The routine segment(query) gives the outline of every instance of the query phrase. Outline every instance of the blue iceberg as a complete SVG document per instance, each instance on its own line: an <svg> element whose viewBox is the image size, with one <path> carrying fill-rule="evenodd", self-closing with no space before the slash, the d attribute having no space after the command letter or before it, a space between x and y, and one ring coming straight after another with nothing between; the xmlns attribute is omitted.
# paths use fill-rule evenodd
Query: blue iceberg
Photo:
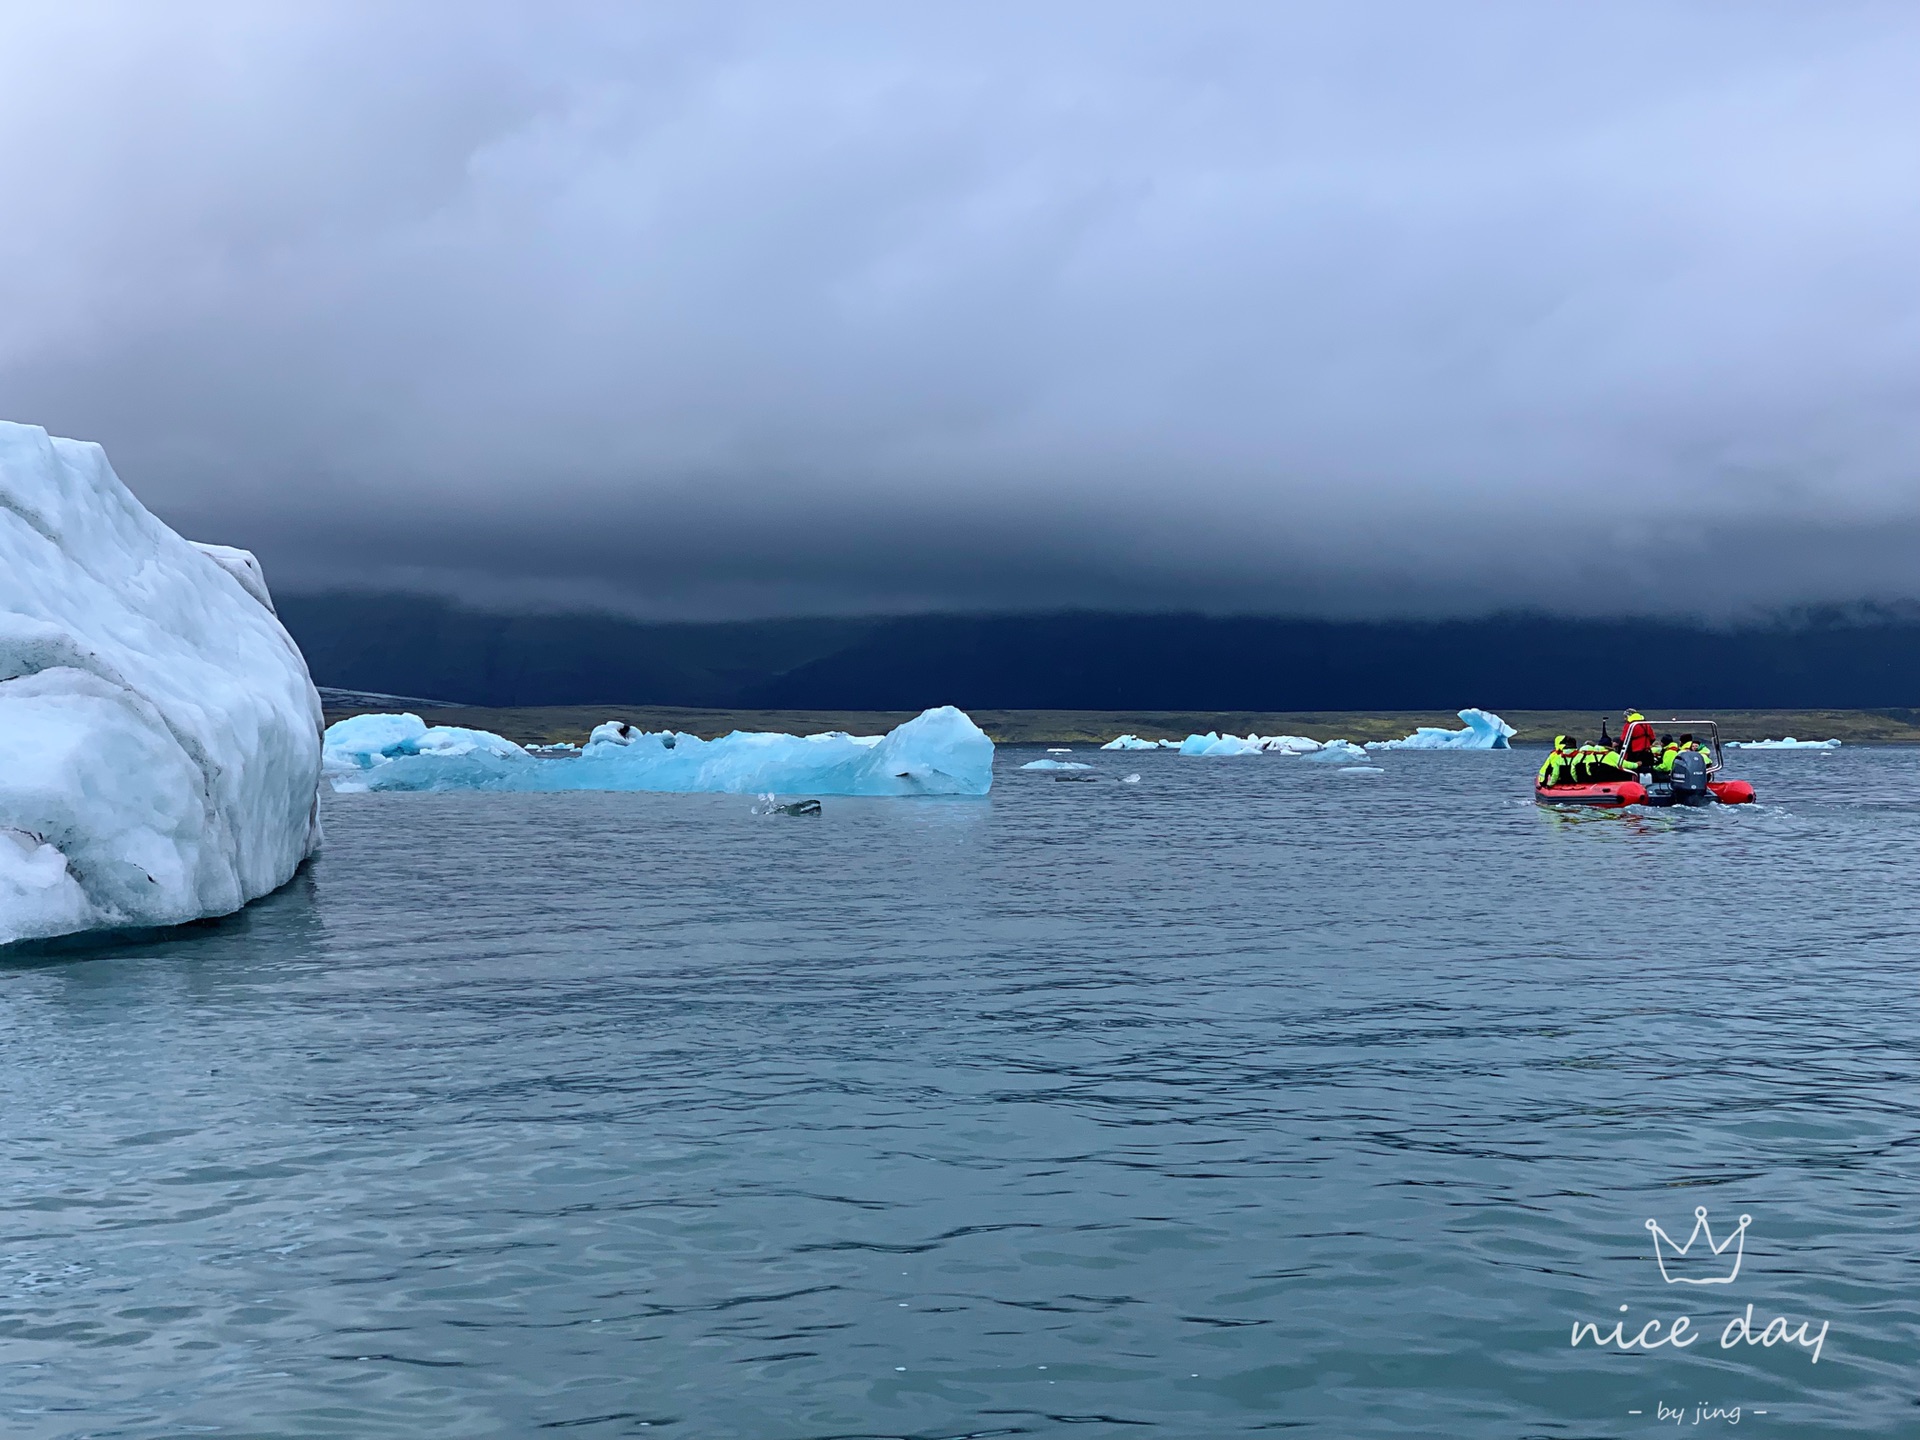
<svg viewBox="0 0 1920 1440"><path fill-rule="evenodd" d="M1250 755L1263 753L1265 746L1264 738L1256 736L1240 737L1210 732L1204 735L1191 734L1179 745L1179 753L1184 756L1205 756L1210 757Z"/></svg>
<svg viewBox="0 0 1920 1440"><path fill-rule="evenodd" d="M1209 732L1203 735L1193 734L1177 746L1183 756L1217 757L1268 754L1290 757L1303 757L1323 760L1358 757L1364 758L1364 752L1343 738L1322 743L1306 737L1290 735L1262 736L1253 733L1245 737Z"/></svg>
<svg viewBox="0 0 1920 1440"><path fill-rule="evenodd" d="M1375 743L1379 748L1422 750L1475 750L1510 749L1509 740L1517 731L1498 716L1479 709L1469 708L1457 712L1467 728L1460 730L1448 730L1437 727L1420 727L1412 734L1402 739Z"/></svg>
<svg viewBox="0 0 1920 1440"><path fill-rule="evenodd" d="M325 732L324 772L337 791L462 791L545 792L577 790L849 796L983 796L990 791L994 743L960 709L940 706L880 736L854 736L839 732L806 736L738 731L711 741L676 732L645 732L617 722L600 725L577 756L537 755L491 732L426 725L418 715L362 715L338 722Z"/></svg>
<svg viewBox="0 0 1920 1440"><path fill-rule="evenodd" d="M1049 759L1038 759L1024 764L1018 768L1027 771L1083 771L1093 769L1091 765L1082 762L1060 761Z"/></svg>
<svg viewBox="0 0 1920 1440"><path fill-rule="evenodd" d="M1790 735L1780 740L1768 739L1753 741L1726 741L1726 748L1732 749L1833 751L1839 749L1842 743L1838 738L1819 741L1801 741Z"/></svg>

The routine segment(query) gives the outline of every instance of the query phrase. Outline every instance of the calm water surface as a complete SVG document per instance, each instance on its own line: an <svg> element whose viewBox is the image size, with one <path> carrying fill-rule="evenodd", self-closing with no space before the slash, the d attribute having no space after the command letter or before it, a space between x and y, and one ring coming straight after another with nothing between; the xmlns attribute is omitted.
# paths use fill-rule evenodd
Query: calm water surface
<svg viewBox="0 0 1920 1440"><path fill-rule="evenodd" d="M1036 752L1005 751L991 802L828 801L819 819L756 816L746 797L382 795L332 799L326 854L287 890L232 920L115 948L9 956L0 971L0 1432L24 1437L677 1435L690 1437L1207 1436L1290 1429L1333 1437L1652 1436L1679 1427L1781 1435L1920 1435L1920 1221L1919 755L1852 750L1742 758L1766 804L1744 811L1564 818L1524 799L1535 754L1392 755L1371 775L1301 761L1098 755L1101 783L1069 784L1013 768ZM1702 1204L1720 1236L1752 1216L1731 1285L1663 1282L1646 1219L1685 1239ZM1573 1324L1687 1316L1697 1344L1622 1354L1569 1345ZM1749 1304L1756 1340L1777 1315L1824 1345L1720 1343Z"/></svg>

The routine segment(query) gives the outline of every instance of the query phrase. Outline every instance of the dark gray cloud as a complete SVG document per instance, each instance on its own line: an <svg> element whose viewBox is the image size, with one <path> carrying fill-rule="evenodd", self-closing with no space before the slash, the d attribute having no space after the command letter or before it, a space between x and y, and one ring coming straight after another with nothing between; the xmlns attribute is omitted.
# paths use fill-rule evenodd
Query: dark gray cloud
<svg viewBox="0 0 1920 1440"><path fill-rule="evenodd" d="M198 535L259 547L280 587L402 584L513 604L598 604L669 616L1078 604L1418 612L1515 604L1710 609L1914 595L1920 494L1920 11L1909 5L1047 6L264 5L245 4L8 7L0 22L0 413L107 443L120 471L157 510Z"/></svg>

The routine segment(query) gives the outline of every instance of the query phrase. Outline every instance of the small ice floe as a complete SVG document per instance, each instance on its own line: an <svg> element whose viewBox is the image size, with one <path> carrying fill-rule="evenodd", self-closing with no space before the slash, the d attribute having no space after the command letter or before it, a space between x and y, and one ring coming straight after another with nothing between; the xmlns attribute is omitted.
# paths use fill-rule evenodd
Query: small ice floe
<svg viewBox="0 0 1920 1440"><path fill-rule="evenodd" d="M1496 715L1479 709L1469 708L1457 712L1466 728L1454 731L1436 727L1419 727L1410 735L1402 739L1370 743L1384 749L1444 750L1510 749L1509 740L1517 731Z"/></svg>
<svg viewBox="0 0 1920 1440"><path fill-rule="evenodd" d="M1341 766L1337 773L1344 774L1386 774L1384 767L1365 765Z"/></svg>
<svg viewBox="0 0 1920 1440"><path fill-rule="evenodd" d="M1091 770L1092 766L1082 762L1062 761L1047 759L1040 759L1022 764L1019 769L1029 771L1078 771Z"/></svg>
<svg viewBox="0 0 1920 1440"><path fill-rule="evenodd" d="M1253 736L1242 737L1209 732L1205 734L1191 734L1179 745L1179 754L1189 757L1215 757L1252 755L1264 753L1266 742L1265 737Z"/></svg>
<svg viewBox="0 0 1920 1440"><path fill-rule="evenodd" d="M1068 754L1072 753L1071 747L1048 747L1047 754Z"/></svg>
<svg viewBox="0 0 1920 1440"><path fill-rule="evenodd" d="M1189 736L1176 747L1182 755L1209 757L1263 755L1324 760L1364 758L1362 748L1342 739L1320 742L1305 736L1249 734L1243 737L1209 732Z"/></svg>
<svg viewBox="0 0 1920 1440"><path fill-rule="evenodd" d="M822 803L816 799L804 799L782 803L775 794L768 793L757 796L757 802L751 809L751 813L758 815L815 816L822 814Z"/></svg>
<svg viewBox="0 0 1920 1440"><path fill-rule="evenodd" d="M1249 736L1249 741L1258 741L1262 753L1275 754L1286 756L1310 756L1323 759L1322 753L1327 747L1307 737L1291 735L1280 735L1267 737ZM1340 741L1328 743L1343 745L1347 742Z"/></svg>
<svg viewBox="0 0 1920 1440"><path fill-rule="evenodd" d="M1726 741L1726 748L1769 750L1801 750L1832 751L1841 747L1842 742L1838 738L1816 741L1804 741L1788 736L1778 740L1766 739L1745 742L1735 741Z"/></svg>
<svg viewBox="0 0 1920 1440"><path fill-rule="evenodd" d="M1336 739L1329 741L1304 757L1313 761L1331 763L1340 761L1363 762L1369 758L1365 749L1344 739Z"/></svg>
<svg viewBox="0 0 1920 1440"><path fill-rule="evenodd" d="M1121 779L1120 783L1128 785L1134 785L1140 783L1142 777L1138 772L1127 775Z"/></svg>
<svg viewBox="0 0 1920 1440"><path fill-rule="evenodd" d="M1146 739L1130 734L1124 734L1100 747L1107 751L1141 751L1165 748L1179 748L1180 741Z"/></svg>

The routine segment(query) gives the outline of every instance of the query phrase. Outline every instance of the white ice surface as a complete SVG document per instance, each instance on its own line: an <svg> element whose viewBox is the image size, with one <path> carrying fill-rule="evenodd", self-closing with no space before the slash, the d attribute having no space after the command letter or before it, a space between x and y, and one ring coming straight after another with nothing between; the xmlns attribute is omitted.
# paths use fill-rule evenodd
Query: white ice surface
<svg viewBox="0 0 1920 1440"><path fill-rule="evenodd" d="M1082 771L1092 769L1091 765L1082 762L1060 761L1049 759L1038 759L1024 764L1018 768L1027 771Z"/></svg>
<svg viewBox="0 0 1920 1440"><path fill-rule="evenodd" d="M1321 744L1307 737L1288 735L1265 737L1248 737L1259 742L1264 753L1303 756L1319 754L1324 748ZM1330 743L1345 744L1341 741Z"/></svg>
<svg viewBox="0 0 1920 1440"><path fill-rule="evenodd" d="M1179 742L1145 739L1129 734L1124 734L1099 747L1107 751L1139 751L1154 750L1170 746L1177 746Z"/></svg>
<svg viewBox="0 0 1920 1440"><path fill-rule="evenodd" d="M51 437L37 427L0 422L0 943L95 929L158 926L227 913L283 884L319 843L320 704L303 659L274 614L257 562L247 552L187 542L148 512L116 477L99 445Z"/></svg>
<svg viewBox="0 0 1920 1440"><path fill-rule="evenodd" d="M326 773L337 791L541 791L586 790L854 796L985 795L990 789L994 744L965 714L951 706L925 712L883 736L859 737L837 732L801 737L785 734L738 732L710 741L688 734L640 731L617 721L598 726L578 757L541 757L489 732L429 726L417 715L365 715L335 723L326 734Z"/></svg>
<svg viewBox="0 0 1920 1440"><path fill-rule="evenodd" d="M1732 741L1726 742L1726 748L1769 750L1803 750L1830 751L1840 748L1842 743L1838 738L1821 741L1803 741L1789 736L1778 740L1768 739L1746 742Z"/></svg>
<svg viewBox="0 0 1920 1440"><path fill-rule="evenodd" d="M1412 734L1402 739L1375 743L1379 748L1425 750L1470 750L1509 749L1509 738L1517 732L1499 717L1483 710L1468 708L1458 713L1466 728L1457 731L1434 727L1420 727Z"/></svg>

